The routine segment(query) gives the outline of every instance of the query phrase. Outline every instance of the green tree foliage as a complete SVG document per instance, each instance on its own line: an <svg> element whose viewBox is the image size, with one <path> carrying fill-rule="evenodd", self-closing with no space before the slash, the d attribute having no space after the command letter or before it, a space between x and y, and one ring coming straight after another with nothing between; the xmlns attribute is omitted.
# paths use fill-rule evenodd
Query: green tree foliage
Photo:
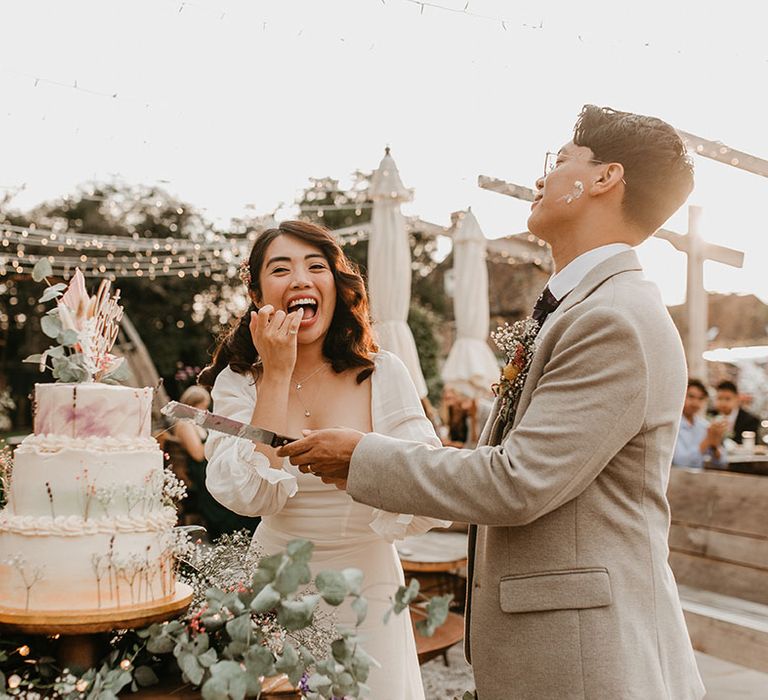
<svg viewBox="0 0 768 700"><path fill-rule="evenodd" d="M170 393L176 394L174 376L178 362L192 366L202 366L207 362L209 348L224 319L219 312L223 294L229 293L226 273L205 274L202 270L198 273L155 278L126 276L115 281L125 310L136 327ZM0 213L0 222L21 226L35 225L39 228L64 230L74 233L141 238L203 240L210 232L210 227L195 209L157 188L131 187L120 185L101 185L93 188L84 187L72 196L43 204L26 214L6 211ZM9 383L19 408L14 420L17 425L29 424L30 416L28 397L35 382L50 381L50 377L41 377L33 365L21 365L22 358L42 351L48 342L39 326L47 308L38 302L40 287L27 275L9 274L0 279L0 372ZM69 245L62 250L49 250L49 255L86 255L82 265L84 271L91 271L94 261L110 251L93 251L91 246L75 251ZM194 309L196 299L205 301L214 313ZM87 282L90 291L95 291L97 279L88 275ZM122 261L128 269L137 258L129 254ZM123 256L115 253L113 260Z"/></svg>

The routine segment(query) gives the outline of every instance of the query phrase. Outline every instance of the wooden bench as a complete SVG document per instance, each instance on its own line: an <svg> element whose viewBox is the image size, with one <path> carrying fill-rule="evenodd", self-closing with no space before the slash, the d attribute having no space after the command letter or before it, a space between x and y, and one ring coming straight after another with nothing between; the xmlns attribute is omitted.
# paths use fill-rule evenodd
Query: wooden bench
<svg viewBox="0 0 768 700"><path fill-rule="evenodd" d="M668 491L672 518L669 540L671 565L679 586L681 601L694 648L702 652L768 673L768 477L718 471L701 471L673 468Z"/></svg>

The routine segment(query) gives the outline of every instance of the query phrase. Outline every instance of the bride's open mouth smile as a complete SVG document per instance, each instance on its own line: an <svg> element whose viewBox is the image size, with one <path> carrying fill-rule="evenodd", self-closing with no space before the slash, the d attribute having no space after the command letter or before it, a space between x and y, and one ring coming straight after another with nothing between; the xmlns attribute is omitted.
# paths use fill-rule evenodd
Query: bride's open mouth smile
<svg viewBox="0 0 768 700"><path fill-rule="evenodd" d="M299 328L304 328L313 325L317 320L320 314L319 309L319 302L314 296L308 295L295 297L287 302L286 306L288 313L296 312L301 307L303 310L303 317Z"/></svg>

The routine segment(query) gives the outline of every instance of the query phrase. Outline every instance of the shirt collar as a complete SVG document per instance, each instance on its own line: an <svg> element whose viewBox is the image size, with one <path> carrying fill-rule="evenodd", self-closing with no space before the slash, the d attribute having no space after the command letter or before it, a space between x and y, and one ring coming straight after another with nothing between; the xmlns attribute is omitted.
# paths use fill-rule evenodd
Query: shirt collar
<svg viewBox="0 0 768 700"><path fill-rule="evenodd" d="M614 243L595 248L582 254L573 260L560 271L552 275L548 284L550 291L558 301L562 299L580 284L583 279L598 265L613 256L632 249L630 245L623 243Z"/></svg>

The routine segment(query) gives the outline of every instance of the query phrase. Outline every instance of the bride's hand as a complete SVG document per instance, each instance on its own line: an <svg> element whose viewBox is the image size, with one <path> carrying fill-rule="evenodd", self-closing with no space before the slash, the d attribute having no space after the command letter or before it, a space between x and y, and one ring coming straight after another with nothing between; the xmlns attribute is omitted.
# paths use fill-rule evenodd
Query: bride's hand
<svg viewBox="0 0 768 700"><path fill-rule="evenodd" d="M287 314L282 310L275 311L274 306L266 305L257 312L252 312L249 327L253 342L261 360L265 375L290 377L293 371L296 360L297 350L297 338L300 324L304 313L302 307L294 312Z"/></svg>

